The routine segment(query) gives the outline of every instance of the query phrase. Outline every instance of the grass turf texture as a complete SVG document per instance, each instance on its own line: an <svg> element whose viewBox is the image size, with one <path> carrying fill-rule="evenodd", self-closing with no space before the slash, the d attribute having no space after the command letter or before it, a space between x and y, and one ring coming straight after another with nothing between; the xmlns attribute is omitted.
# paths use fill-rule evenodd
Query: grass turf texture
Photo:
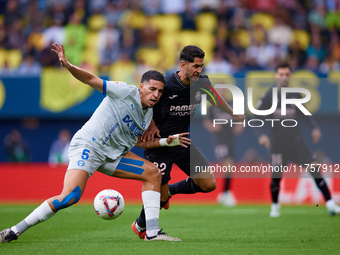
<svg viewBox="0 0 340 255"><path fill-rule="evenodd" d="M139 213L141 206L133 205L126 205L124 212L119 218L111 221L100 219L95 213L91 205L76 205L59 212L48 221L31 228L16 241L9 243L0 244L0 254L32 254L36 255L41 254L136 254L231 254L339 254L340 246L339 234L340 216L330 217L324 206L315 207L295 206L282 206L281 211L282 216L278 218L269 218L270 206L239 206L231 208L218 206L171 205L170 210L161 210L160 225L169 235L181 238L183 242L145 242L139 239L132 231L130 226ZM27 216L37 206L27 205L0 205L0 226L1 230L17 223Z"/></svg>

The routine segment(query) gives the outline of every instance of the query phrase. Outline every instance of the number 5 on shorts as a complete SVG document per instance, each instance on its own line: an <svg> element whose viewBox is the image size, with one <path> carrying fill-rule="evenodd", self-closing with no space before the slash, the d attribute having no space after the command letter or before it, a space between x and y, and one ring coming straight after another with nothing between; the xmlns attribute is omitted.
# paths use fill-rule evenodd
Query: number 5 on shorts
<svg viewBox="0 0 340 255"><path fill-rule="evenodd" d="M88 149L84 149L81 157L82 159L86 160L90 157L89 156L90 151Z"/></svg>

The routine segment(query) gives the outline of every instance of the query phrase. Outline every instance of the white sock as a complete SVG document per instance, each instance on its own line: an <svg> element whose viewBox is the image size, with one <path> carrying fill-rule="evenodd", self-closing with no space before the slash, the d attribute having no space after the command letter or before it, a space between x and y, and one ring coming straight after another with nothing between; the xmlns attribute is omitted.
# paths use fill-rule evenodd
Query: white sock
<svg viewBox="0 0 340 255"><path fill-rule="evenodd" d="M22 221L15 226L14 226L10 229L13 230L16 234L18 236L20 235L30 227L35 225L48 219L54 215L56 215L55 214L50 207L47 202L48 201L45 201L38 207Z"/></svg>
<svg viewBox="0 0 340 255"><path fill-rule="evenodd" d="M332 208L336 206L336 204L334 200L332 199L328 200L326 203L326 207L328 208Z"/></svg>
<svg viewBox="0 0 340 255"><path fill-rule="evenodd" d="M159 228L159 222L160 202L160 193L155 191L151 191L150 190L142 192L142 198L145 212L146 224L146 233L149 237L157 235L160 229Z"/></svg>

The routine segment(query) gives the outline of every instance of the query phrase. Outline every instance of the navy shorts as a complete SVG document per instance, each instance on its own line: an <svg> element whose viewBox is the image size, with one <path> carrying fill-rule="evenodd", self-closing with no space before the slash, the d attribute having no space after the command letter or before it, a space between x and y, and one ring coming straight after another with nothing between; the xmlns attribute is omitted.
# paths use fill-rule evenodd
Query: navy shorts
<svg viewBox="0 0 340 255"><path fill-rule="evenodd" d="M155 164L159 168L162 173L162 185L168 183L171 179L170 173L172 168L172 165L175 164L188 176L192 176L195 172L195 166L205 167L209 167L209 163L202 153L191 143L190 148L183 150L182 148L179 150L174 150L172 147L169 153L158 153L154 151L151 152L144 150L144 155L147 160Z"/></svg>

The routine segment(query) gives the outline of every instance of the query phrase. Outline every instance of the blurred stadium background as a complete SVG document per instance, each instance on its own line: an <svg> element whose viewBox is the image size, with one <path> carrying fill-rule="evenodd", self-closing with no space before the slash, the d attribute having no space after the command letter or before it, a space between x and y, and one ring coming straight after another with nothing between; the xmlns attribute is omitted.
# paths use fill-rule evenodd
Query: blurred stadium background
<svg viewBox="0 0 340 255"><path fill-rule="evenodd" d="M91 115L102 99L102 95L75 81L66 71L61 69L57 58L51 51L51 42L64 43L69 61L107 79L123 81L138 85L141 74L150 69L156 69L168 74L178 69L178 56L184 45L194 44L202 48L206 53L204 72L211 77L223 77L235 80L244 92L249 85L262 92L265 85L259 78L273 78L275 65L286 60L292 67L295 78L306 78L296 85L306 86L312 93L310 109L317 120L323 133L322 141L317 145L311 144L309 128L301 123L307 141L322 163L339 163L340 91L340 1L336 0L163 0L46 0L0 0L0 140L3 144L0 148L0 186L9 190L0 195L0 201L39 201L60 191L61 186L54 187L50 182L61 184L66 166L61 164L63 155L57 155L55 160L50 158L51 147L57 139L61 130L66 129L72 136ZM291 179L284 182L281 201L288 203L312 203L322 201L311 179ZM235 180L232 187L239 203L269 203L269 179L251 179L246 181ZM236 139L236 161L250 164L268 161L267 151L257 144L257 140L249 127ZM139 201L139 186L131 191L131 183L94 175L84 199L92 199L99 190L109 186L118 190L129 199ZM206 144L211 142L210 134L202 128L202 139L196 143L211 162L216 161L213 153ZM179 197L179 201L214 201L219 190L209 194ZM335 179L328 179L336 201L340 201L340 183ZM40 189L42 184L46 185L43 196L35 194L34 189ZM174 180L182 178L181 172L174 169ZM142 155L142 150L134 149L135 153ZM194 121L203 121L198 116ZM53 149L58 150L60 144ZM25 196L21 193L29 191Z"/></svg>

